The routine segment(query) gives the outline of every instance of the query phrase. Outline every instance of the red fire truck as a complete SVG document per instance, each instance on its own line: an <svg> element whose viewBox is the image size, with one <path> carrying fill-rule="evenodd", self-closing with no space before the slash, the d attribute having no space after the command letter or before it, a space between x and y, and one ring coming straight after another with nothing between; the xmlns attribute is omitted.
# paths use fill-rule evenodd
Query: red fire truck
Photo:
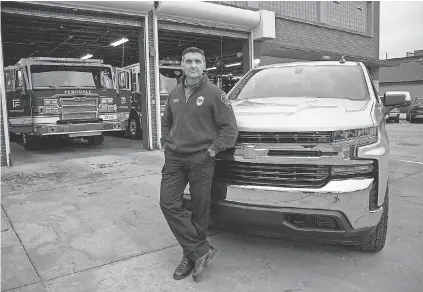
<svg viewBox="0 0 423 292"><path fill-rule="evenodd" d="M21 59L16 65L5 68L6 91L10 130L12 135L21 135L25 149L30 150L39 148L44 140L49 140L59 146L63 140L80 137L86 140L93 145L102 144L104 140L103 131L123 131L127 130L130 107L131 84L129 70L120 69L104 64L102 60L96 59L83 60L79 59L60 58L34 57Z"/></svg>
<svg viewBox="0 0 423 292"><path fill-rule="evenodd" d="M138 139L142 138L142 107L140 88L140 67L138 63L123 68L130 71L132 78L132 88L131 109L128 122L128 128L129 126L128 134L133 138ZM181 67L180 62L176 61L168 61L166 62L162 61L159 67L159 81L161 110L161 114L163 114L165 101L167 100L169 93L176 85L183 73Z"/></svg>

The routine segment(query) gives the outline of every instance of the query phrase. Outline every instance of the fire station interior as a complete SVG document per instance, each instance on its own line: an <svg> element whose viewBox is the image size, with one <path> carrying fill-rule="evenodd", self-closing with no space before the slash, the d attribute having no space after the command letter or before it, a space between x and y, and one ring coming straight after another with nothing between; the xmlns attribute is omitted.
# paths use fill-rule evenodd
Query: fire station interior
<svg viewBox="0 0 423 292"><path fill-rule="evenodd" d="M104 64L108 64L114 67L124 68L139 65L139 42L138 38L143 32L139 28L127 26L99 23L92 23L62 19L31 17L1 12L1 23L4 63L4 67L15 65L21 58L42 57L88 59L102 59ZM180 68L181 53L188 47L195 46L204 50L206 57L206 71L210 79L227 93L243 74L243 44L246 40L211 35L187 33L174 30L159 30L159 45L160 67ZM128 128L123 131L115 132L104 132L104 142L97 146L88 145L86 140L71 139L60 143L60 147L49 147L57 142L54 141L32 151L37 155L59 151L71 147L85 151L96 151L90 149L107 148L112 147L139 149L146 148L143 142L142 127L141 121L137 121L135 126L141 127L140 132L129 131L129 120ZM14 159L18 159L16 149L25 154L22 133L17 135L11 135L11 152ZM180 73L170 70L161 70L161 77L167 80L178 77ZM134 75L128 78L132 92L139 90L136 85L136 80ZM115 146L110 140L116 139L121 140ZM176 83L173 79L170 84Z"/></svg>

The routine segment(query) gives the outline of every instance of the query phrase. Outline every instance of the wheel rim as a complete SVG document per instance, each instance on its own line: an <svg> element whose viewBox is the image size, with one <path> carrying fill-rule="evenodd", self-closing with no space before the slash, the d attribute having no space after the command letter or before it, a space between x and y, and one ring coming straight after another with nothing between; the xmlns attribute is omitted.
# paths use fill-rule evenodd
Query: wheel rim
<svg viewBox="0 0 423 292"><path fill-rule="evenodd" d="M136 135L137 129L137 125L135 120L133 119L131 119L130 122L130 131L132 135Z"/></svg>

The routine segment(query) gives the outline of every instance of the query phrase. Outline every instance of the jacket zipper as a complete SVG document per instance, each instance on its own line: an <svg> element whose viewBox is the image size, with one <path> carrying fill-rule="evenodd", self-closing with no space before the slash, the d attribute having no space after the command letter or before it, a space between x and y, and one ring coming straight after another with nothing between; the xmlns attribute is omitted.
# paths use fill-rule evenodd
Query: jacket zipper
<svg viewBox="0 0 423 292"><path fill-rule="evenodd" d="M196 93L203 84L200 82L195 90L190 93L188 97L186 96L185 95L185 90L183 86L181 87L183 95L185 98L184 112L183 117L183 126L185 123L185 119L186 115L187 105L192 95L193 97L194 93ZM180 147L178 141L179 139L177 139L176 146L178 152L180 152ZM178 138L179 138L180 134L179 132L178 134Z"/></svg>

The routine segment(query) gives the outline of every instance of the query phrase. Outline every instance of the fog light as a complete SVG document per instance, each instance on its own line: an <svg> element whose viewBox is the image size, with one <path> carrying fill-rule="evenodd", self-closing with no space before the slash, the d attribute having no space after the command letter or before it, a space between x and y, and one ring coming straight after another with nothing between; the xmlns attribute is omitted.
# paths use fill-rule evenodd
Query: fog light
<svg viewBox="0 0 423 292"><path fill-rule="evenodd" d="M374 165L372 164L361 164L357 165L336 165L332 166L332 176L336 177L339 176L352 176L369 175L373 174L374 170Z"/></svg>

